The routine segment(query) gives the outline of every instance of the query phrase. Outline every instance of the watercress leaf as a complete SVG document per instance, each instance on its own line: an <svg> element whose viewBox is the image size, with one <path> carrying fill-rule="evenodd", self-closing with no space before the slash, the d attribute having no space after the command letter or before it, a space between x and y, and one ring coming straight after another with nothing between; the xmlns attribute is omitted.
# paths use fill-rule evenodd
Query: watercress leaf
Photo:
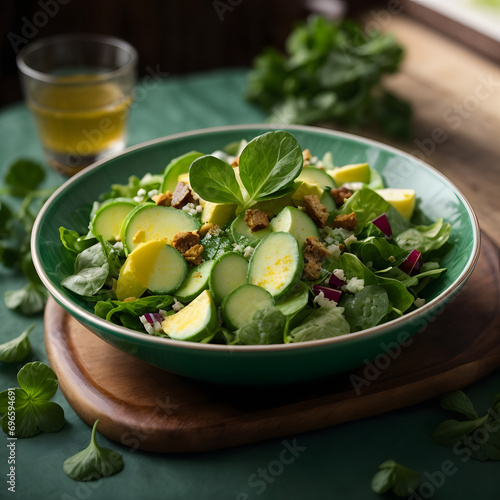
<svg viewBox="0 0 500 500"><path fill-rule="evenodd" d="M286 321L286 317L277 308L269 307L258 311L254 314L250 323L244 326L237 331L237 340L241 343L247 345L262 345L283 343L283 333Z"/></svg>
<svg viewBox="0 0 500 500"><path fill-rule="evenodd" d="M243 196L235 175L234 169L230 165L214 156L206 155L194 161L189 169L189 178L190 184L193 189L199 196L205 200L216 203L228 203L242 205L244 204Z"/></svg>
<svg viewBox="0 0 500 500"><path fill-rule="evenodd" d="M299 342L334 337L350 333L350 328L349 324L343 315L344 309L341 307L320 307L322 308L312 310L308 316L303 320L301 324L291 330L289 336L290 342Z"/></svg>
<svg viewBox="0 0 500 500"><path fill-rule="evenodd" d="M457 390L442 395L440 399L440 403L443 408L450 411L454 411L462 414L470 420L475 420L479 418L479 417L472 403L463 391Z"/></svg>
<svg viewBox="0 0 500 500"><path fill-rule="evenodd" d="M350 294L344 294L339 305L345 309L344 313L352 332L370 328L377 325L387 315L390 305L389 298L386 291L382 287L375 285L368 285L354 295Z"/></svg>
<svg viewBox="0 0 500 500"><path fill-rule="evenodd" d="M391 490L397 497L406 497L416 490L421 481L421 475L415 471L399 464L393 460L388 460L379 466L379 470L372 479L371 487L373 492L379 494L383 494Z"/></svg>
<svg viewBox="0 0 500 500"><path fill-rule="evenodd" d="M82 269L102 267L108 264L106 253L104 251L102 244L99 242L94 245L86 249L80 253L77 257L75 264L75 273L79 273Z"/></svg>
<svg viewBox="0 0 500 500"><path fill-rule="evenodd" d="M7 308L20 312L21 314L29 316L43 311L48 295L47 291L43 285L29 282L23 288L16 290L9 290L4 293L4 301Z"/></svg>
<svg viewBox="0 0 500 500"><path fill-rule="evenodd" d="M360 232L364 226L376 218L389 210L390 204L374 191L366 187L356 192L342 205L341 209L332 214L333 218L339 215L346 215L355 212L357 221L356 234Z"/></svg>
<svg viewBox="0 0 500 500"><path fill-rule="evenodd" d="M351 251L356 254L366 266L369 262L373 268L380 270L387 268L394 260L398 260L407 256L408 252L400 247L390 243L387 239L380 237L373 238L369 238L365 241L356 241L351 244Z"/></svg>
<svg viewBox="0 0 500 500"><path fill-rule="evenodd" d="M447 242L451 232L451 224L444 222L442 218L440 218L434 223L428 226L417 226L408 229L397 235L395 238L398 244L403 248L408 251L416 249L422 254L439 249L441 247Z"/></svg>
<svg viewBox="0 0 500 500"><path fill-rule="evenodd" d="M241 153L239 161L239 171L241 180L248 193L251 200L258 200L291 185L301 172L303 162L302 151L295 137L284 131L271 131L255 138L245 147Z"/></svg>
<svg viewBox="0 0 500 500"><path fill-rule="evenodd" d="M62 242L65 248L76 254L78 254L84 250L96 244L97 240L94 238L89 238L87 239L85 235L81 236L78 232L64 228L63 226L59 228L61 242Z"/></svg>
<svg viewBox="0 0 500 500"><path fill-rule="evenodd" d="M58 386L57 377L50 367L43 363L37 361L26 364L18 373L17 378L21 387L31 399L42 400L49 401L56 393Z"/></svg>
<svg viewBox="0 0 500 500"><path fill-rule="evenodd" d="M88 481L95 480L115 474L123 469L123 459L119 453L113 450L102 448L98 445L96 438L96 428L98 423L98 419L93 426L90 444L86 449L65 460L63 467L64 472L73 479L79 481Z"/></svg>
<svg viewBox="0 0 500 500"><path fill-rule="evenodd" d="M41 184L45 178L45 172L42 166L38 163L28 159L19 159L10 165L5 176L5 183L10 189L11 194L15 196L25 196L31 191L36 189Z"/></svg>
<svg viewBox="0 0 500 500"><path fill-rule="evenodd" d="M52 432L57 432L62 429L65 423L64 411L62 407L56 403L49 401L44 401L42 400L32 404L31 408L38 428L43 432L51 433Z"/></svg>
<svg viewBox="0 0 500 500"><path fill-rule="evenodd" d="M7 342L0 345L0 361L10 363L19 362L26 358L31 351L31 345L28 336L35 326L36 325L31 325L17 337Z"/></svg>
<svg viewBox="0 0 500 500"><path fill-rule="evenodd" d="M1 426L4 433L11 437L14 433L14 437L21 438L31 437L39 433L40 433L35 414L32 410L33 404L24 390L17 388L15 391L15 400L14 404L15 418L15 427L13 431L10 430L8 426L8 414L6 414L2 417Z"/></svg>
<svg viewBox="0 0 500 500"><path fill-rule="evenodd" d="M156 296L151 296L140 298L130 302L116 301L118 300L112 301L112 308L103 304L100 306L99 313L102 314L107 310L105 318L106 320L112 322L114 314L124 312L134 317L139 317L149 312L154 312L160 310L167 310L173 302L173 297L168 295L154 295Z"/></svg>
<svg viewBox="0 0 500 500"><path fill-rule="evenodd" d="M444 446L452 446L480 426L483 420L484 419L475 420L459 421L452 419L443 422L435 429L431 437L437 443Z"/></svg>
<svg viewBox="0 0 500 500"><path fill-rule="evenodd" d="M82 269L77 274L66 277L61 281L61 285L79 295L88 296L96 294L104 285L108 276L108 267L106 262L106 266Z"/></svg>
<svg viewBox="0 0 500 500"><path fill-rule="evenodd" d="M99 317L103 319L106 319L106 317L110 311L114 309L116 307L110 299L109 299L105 301L99 301L95 304L94 309L94 314Z"/></svg>

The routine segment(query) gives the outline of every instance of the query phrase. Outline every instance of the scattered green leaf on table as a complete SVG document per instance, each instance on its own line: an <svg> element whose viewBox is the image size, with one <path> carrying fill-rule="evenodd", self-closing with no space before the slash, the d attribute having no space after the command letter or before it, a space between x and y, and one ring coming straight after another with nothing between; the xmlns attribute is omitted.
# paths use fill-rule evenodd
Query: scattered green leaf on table
<svg viewBox="0 0 500 500"><path fill-rule="evenodd" d="M31 345L28 336L35 326L36 325L31 325L17 337L0 345L0 361L10 363L20 362L28 356L31 351Z"/></svg>
<svg viewBox="0 0 500 500"><path fill-rule="evenodd" d="M77 481L90 481L115 474L123 469L123 459L119 453L110 449L100 447L97 442L96 437L96 431L98 420L95 421L92 431L91 440L89 446L85 449L66 460L63 465L64 472L71 478Z"/></svg>
<svg viewBox="0 0 500 500"><path fill-rule="evenodd" d="M57 378L51 368L40 362L33 362L25 365L18 373L17 378L21 387L14 389L15 398L14 402L15 422L14 431L9 426L8 412L9 404L9 389L0 393L0 410L2 430L10 436L20 438L33 436L41 432L57 432L65 425L64 410L56 403L50 401L57 391L58 385Z"/></svg>
<svg viewBox="0 0 500 500"><path fill-rule="evenodd" d="M421 475L415 471L399 464L393 460L387 460L379 466L379 471L373 476L371 484L372 491L380 495L385 493L391 490L397 497L407 497L418 487L421 481Z"/></svg>

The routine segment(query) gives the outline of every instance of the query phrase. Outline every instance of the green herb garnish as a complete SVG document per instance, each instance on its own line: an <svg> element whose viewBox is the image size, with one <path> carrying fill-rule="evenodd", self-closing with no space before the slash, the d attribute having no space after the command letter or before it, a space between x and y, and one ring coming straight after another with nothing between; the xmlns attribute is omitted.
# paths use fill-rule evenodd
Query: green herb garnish
<svg viewBox="0 0 500 500"><path fill-rule="evenodd" d="M239 175L244 191L240 186L235 173L235 169L225 162L213 156L208 155L195 160L192 164L189 171L189 180L194 191L203 199L214 203L235 204L244 210L265 199L278 193L285 194L301 172L303 161L301 149L296 139L289 133L282 131L273 131L259 136L251 141L242 151L239 161Z"/></svg>
<svg viewBox="0 0 500 500"><path fill-rule="evenodd" d="M5 303L8 308L26 315L34 314L43 310L48 294L34 270L30 250L30 240L32 227L37 213L42 204L56 188L39 189L40 184L45 180L45 173L42 165L27 159L20 159L13 163L6 172L5 179L5 185L0 190L0 194L20 198L24 198L18 212L13 211L3 199L0 203L0 263L9 268L16 268L22 271L28 280L27 284L19 290L10 290L5 292Z"/></svg>
<svg viewBox="0 0 500 500"><path fill-rule="evenodd" d="M58 385L57 377L50 367L40 362L33 362L25 365L18 373L17 378L21 387L0 392L0 414L2 418L1 423L3 431L10 436L20 438L33 436L41 432L58 432L65 424L64 411L60 405L50 401L57 391ZM14 428L10 427L8 418L9 394L14 392L14 400L15 424Z"/></svg>
<svg viewBox="0 0 500 500"><path fill-rule="evenodd" d="M392 490L395 495L399 497L406 497L412 493L417 488L421 481L421 476L418 472L403 466L392 460L387 460L379 466L379 471L373 476L371 484L372 491L380 495Z"/></svg>
<svg viewBox="0 0 500 500"><path fill-rule="evenodd" d="M287 56L274 49L267 49L254 61L254 69L250 74L247 98L272 113L270 119L271 123L313 123L323 121L333 121L341 125L354 126L378 125L389 135L405 138L411 138L411 106L384 89L381 82L385 75L397 72L403 56L403 50L392 35L373 30L366 32L353 21L330 22L318 16L313 16L306 22L296 27L286 41Z"/></svg>
<svg viewBox="0 0 500 500"><path fill-rule="evenodd" d="M73 479L79 481L90 481L115 474L123 469L123 460L120 454L116 451L105 448L101 448L98 444L96 438L96 431L98 420L95 421L92 431L91 440L89 446L85 449L66 460L63 465L63 469L66 474Z"/></svg>
<svg viewBox="0 0 500 500"><path fill-rule="evenodd" d="M440 403L445 410L457 412L464 416L465 420L450 419L443 422L437 427L432 435L433 440L439 444L459 450L463 450L470 457L479 461L494 460L500 460L500 394L496 394L485 416L479 417L470 399L461 391L455 391L441 396Z"/></svg>
<svg viewBox="0 0 500 500"><path fill-rule="evenodd" d="M0 361L10 363L20 362L28 356L31 351L31 345L28 336L35 326L36 325L31 325L17 337L0 345Z"/></svg>

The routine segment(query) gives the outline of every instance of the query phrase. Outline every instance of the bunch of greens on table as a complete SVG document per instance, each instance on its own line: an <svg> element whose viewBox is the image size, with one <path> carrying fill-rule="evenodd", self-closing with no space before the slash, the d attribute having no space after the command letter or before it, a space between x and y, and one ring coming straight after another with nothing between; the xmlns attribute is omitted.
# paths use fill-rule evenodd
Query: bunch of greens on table
<svg viewBox="0 0 500 500"><path fill-rule="evenodd" d="M395 41L393 36L374 31L365 32L362 27L351 21L330 22L320 17L311 17L307 22L296 27L286 41L287 56L273 48L268 49L255 59L253 69L250 74L247 98L269 112L271 123L290 123L307 124L329 121L342 126L355 127L374 125L379 127L388 135L405 139L411 137L411 109L409 104L383 88L383 76L397 72L403 56L403 48Z"/></svg>
<svg viewBox="0 0 500 500"><path fill-rule="evenodd" d="M12 164L7 171L4 180L4 186L0 188L1 197L0 202L0 263L6 267L22 272L27 279L27 283L22 289L6 291L4 299L7 307L26 315L34 314L43 310L47 296L47 292L34 269L30 249L30 242L31 232L35 218L41 206L55 188L39 189L45 178L44 168L38 163L25 159L20 159ZM12 207L17 204L16 199L21 199L20 207L15 211ZM5 201L7 196L12 197L12 202Z"/></svg>
<svg viewBox="0 0 500 500"><path fill-rule="evenodd" d="M293 135L283 131L272 131L240 146L238 168L231 167L234 157L220 152L215 156L189 153L171 161L163 173L138 178L132 177L127 185L116 185L95 204L88 220L90 231L78 232L61 227L61 239L75 271L61 281L67 289L85 299L99 317L141 332L182 340L235 344L263 344L300 342L331 337L367 329L399 317L426 303L419 296L424 288L446 270L439 265L439 252L445 251L452 226L441 219L427 225L416 225L403 216L381 196L384 183L380 175L366 164L360 164L367 176L366 182L351 183L352 196L336 204L329 192L336 184L324 162L313 158L307 169L303 167L301 148ZM218 232L201 237L203 262L198 266L188 264L186 273L168 293L144 286L137 295L117 295L117 288L132 277L130 270L139 262L132 260L136 249L158 240L140 243L126 251L125 246L142 232L137 224L130 222L136 214L162 212L163 224L174 218L186 222L192 230L201 227L200 212L157 206L151 199L173 180L188 174L191 188L203 201L219 208L229 207L233 214ZM296 254L282 270L292 276L280 293L256 290L259 280L252 281L257 254L265 255L272 237L280 246L279 237L296 248ZM303 274L305 242L293 231L285 232L277 222L283 210L294 212L307 235L317 234L318 245L329 249L330 256L322 261L317 280ZM136 204L106 242L95 229L96 214L104 207L123 201L124 194ZM327 226L320 230L308 213L295 207L293 200L304 188L320 190L321 199L329 205ZM243 263L245 280L220 297L214 269L228 256ZM270 212L271 221L265 237L254 236L241 219L248 208L265 208ZM242 323L237 299L229 308L229 298L244 286L254 289L241 294L240 305L263 299L262 306ZM197 331L189 334L169 329L165 326L176 322L175 318L187 328L199 317L208 318ZM338 217L356 215L357 224L353 230L333 229L329 224ZM193 286L193 275L202 275L209 268L209 276L191 296L180 292ZM300 180L305 175L321 175L329 185L321 186ZM186 266L185 261L175 251L173 256Z"/></svg>

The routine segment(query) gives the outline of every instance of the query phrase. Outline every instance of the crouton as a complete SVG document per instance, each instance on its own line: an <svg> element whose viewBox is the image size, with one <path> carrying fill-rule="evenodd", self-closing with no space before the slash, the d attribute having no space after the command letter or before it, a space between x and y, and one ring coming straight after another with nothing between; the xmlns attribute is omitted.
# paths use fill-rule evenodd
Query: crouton
<svg viewBox="0 0 500 500"><path fill-rule="evenodd" d="M339 188L335 188L331 189L331 194L334 199L337 206L338 206L342 205L345 201L346 200L351 197L353 193L347 188L345 187L341 187Z"/></svg>
<svg viewBox="0 0 500 500"><path fill-rule="evenodd" d="M355 211L347 215L338 215L331 224L333 228L342 228L349 231L354 231L357 225L357 221Z"/></svg>
<svg viewBox="0 0 500 500"><path fill-rule="evenodd" d="M195 231L191 232L181 231L176 233L173 238L171 243L173 247L183 254L192 247L198 244L200 240L200 235Z"/></svg>
<svg viewBox="0 0 500 500"><path fill-rule="evenodd" d="M203 245L196 244L183 253L183 255L187 262L189 262L197 266L201 264L203 259L202 258L202 253L204 249Z"/></svg>
<svg viewBox="0 0 500 500"><path fill-rule="evenodd" d="M304 200L306 207L306 212L313 220L318 227L324 228L328 219L328 213L325 206L321 203L319 197L316 195L305 195Z"/></svg>
<svg viewBox="0 0 500 500"><path fill-rule="evenodd" d="M171 206L175 208L182 209L186 204L191 203L196 204L196 201L191 190L187 184L181 181L179 181L173 193L171 202Z"/></svg>
<svg viewBox="0 0 500 500"><path fill-rule="evenodd" d="M254 232L264 229L269 226L269 219L268 215L264 212L260 210L252 209L246 209L244 220L253 233Z"/></svg>

